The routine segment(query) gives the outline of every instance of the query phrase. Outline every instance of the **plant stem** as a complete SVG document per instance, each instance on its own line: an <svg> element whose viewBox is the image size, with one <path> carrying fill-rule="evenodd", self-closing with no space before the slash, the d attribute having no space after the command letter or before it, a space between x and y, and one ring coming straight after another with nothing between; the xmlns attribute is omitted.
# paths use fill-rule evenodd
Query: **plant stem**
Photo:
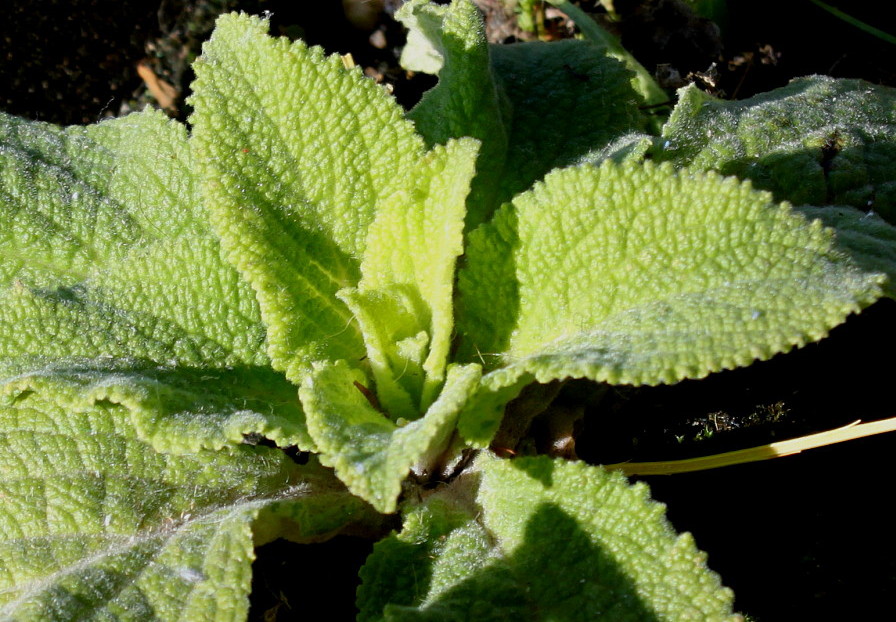
<svg viewBox="0 0 896 622"><path fill-rule="evenodd" d="M842 20L876 37L892 44L896 44L896 37L859 20L844 12L820 0L809 0L814 4Z"/></svg>
<svg viewBox="0 0 896 622"><path fill-rule="evenodd" d="M862 424L859 420L839 428L761 446L712 455L680 460L651 462L629 462L604 465L604 468L621 471L626 475L666 475L699 471L794 455L806 450L887 432L896 431L896 417Z"/></svg>

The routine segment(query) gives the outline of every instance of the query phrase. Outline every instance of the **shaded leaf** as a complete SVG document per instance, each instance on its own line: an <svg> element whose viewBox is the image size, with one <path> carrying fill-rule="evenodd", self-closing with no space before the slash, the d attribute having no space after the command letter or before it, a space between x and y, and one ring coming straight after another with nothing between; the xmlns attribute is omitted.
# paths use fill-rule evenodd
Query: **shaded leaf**
<svg viewBox="0 0 896 622"><path fill-rule="evenodd" d="M884 285L884 292L891 298L896 297L896 228L875 214L864 212L855 208L834 206L826 207L803 206L795 209L809 219L818 218L826 226L835 230L838 248L849 254L861 268L869 272L885 273L889 279Z"/></svg>
<svg viewBox="0 0 896 622"><path fill-rule="evenodd" d="M629 83L630 75L619 62L607 55L606 50L591 42L578 40L564 40L551 43L534 42L491 47L494 71L512 107L512 118L507 121L509 140L507 162L503 175L501 201L509 200L541 179L552 169L590 160L593 156L622 136L642 127L643 121L637 108L640 99Z"/></svg>
<svg viewBox="0 0 896 622"><path fill-rule="evenodd" d="M639 93L648 106L656 106L668 103L669 99L667 95L654 78L638 61L630 52L625 49L613 35L599 25L595 19L567 0L549 0L549 2L565 13L575 24L586 39L607 48L609 54L620 61L634 75L631 79L634 90Z"/></svg>
<svg viewBox="0 0 896 622"><path fill-rule="evenodd" d="M732 593L720 585L718 577L705 568L705 555L697 550L690 535L677 536L664 518L663 506L649 500L645 484L629 486L621 476L579 463L556 462L544 457L503 461L484 456L478 460L481 482L462 481L407 512L402 532L378 543L361 573L359 600L362 620L638 620L732 620Z"/></svg>
<svg viewBox="0 0 896 622"><path fill-rule="evenodd" d="M757 188L771 191L777 200L787 200L795 204L826 205L849 205L863 209L873 209L892 222L896 215L896 96L896 90L860 81L814 76L794 80L789 85L739 101L718 100L691 86L679 91L679 100L653 152L653 158L698 170L713 170L751 180Z"/></svg>

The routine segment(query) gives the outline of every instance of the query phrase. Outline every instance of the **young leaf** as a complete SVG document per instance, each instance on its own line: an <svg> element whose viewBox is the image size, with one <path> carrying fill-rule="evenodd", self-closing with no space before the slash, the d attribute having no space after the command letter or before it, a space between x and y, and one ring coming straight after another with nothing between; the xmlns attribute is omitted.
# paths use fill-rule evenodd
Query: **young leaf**
<svg viewBox="0 0 896 622"><path fill-rule="evenodd" d="M414 420L419 416L424 378L423 364L429 344L429 334L427 330L428 309L415 288L394 286L380 290L359 291L353 287L339 291L339 297L351 310L364 336L367 352L365 363L369 363L375 383L370 392L393 421L399 418Z"/></svg>
<svg viewBox="0 0 896 622"><path fill-rule="evenodd" d="M0 618L60 620L130 617L174 620L245 619L254 545L281 534L281 522L304 517L305 523L288 529L309 541L357 522L371 519L362 502L343 493L341 501L334 497L338 488L317 468L296 466L280 451L260 447L234 446L225 451L200 451L184 455L160 454L135 437L126 409L109 402L86 403L79 392L51 378L34 377L6 382L0 389L0 532ZM319 488L334 509L318 518L292 506L306 504Z"/></svg>
<svg viewBox="0 0 896 622"><path fill-rule="evenodd" d="M344 360L321 365L305 381L300 390L300 396L306 411L309 430L319 450L322 464L335 467L337 475L351 491L367 501L382 513L395 512L402 482L413 468L421 475L427 474L434 458L443 451L455 427L459 411L475 390L481 374L479 365L448 366L444 388L423 417L415 421L394 423L369 402L364 391L369 383L362 371L351 368Z"/></svg>
<svg viewBox="0 0 896 622"><path fill-rule="evenodd" d="M896 95L896 90L856 80L838 80L821 76L796 79L787 86L740 101L717 100L691 85L679 92L679 100L653 153L655 159L698 170L713 170L751 180L757 188L771 191L778 200L815 205L836 204L876 210L893 223L896 218Z"/></svg>
<svg viewBox="0 0 896 622"><path fill-rule="evenodd" d="M833 247L832 233L770 202L769 196L735 180L654 166L616 166L609 161L599 168L587 166L556 171L497 215L496 220L472 237L459 283L462 300L457 324L465 342L460 357L487 362L493 371L482 379L484 392L518 385L528 372L541 382L573 376L627 385L669 383L743 365L823 337L833 327L880 296L881 275L863 273ZM489 418L471 406L466 409L461 429L491 429L498 424L464 422L468 416Z"/></svg>
<svg viewBox="0 0 896 622"><path fill-rule="evenodd" d="M358 291L344 290L338 294L353 310L365 337L368 356L383 406L393 415L413 419L428 408L442 386L453 327L453 294L456 258L463 252L463 230L466 200L474 170L477 148L476 141L465 139L436 147L421 160L407 190L398 192L383 204L370 228L361 268L363 276ZM406 348L419 341L418 354L407 355L397 351L402 343ZM392 301L395 310L385 309L383 296ZM364 311L372 304L378 311L372 314ZM406 397L390 398L395 391Z"/></svg>
<svg viewBox="0 0 896 622"><path fill-rule="evenodd" d="M6 361L79 357L123 356L173 364L262 365L268 360L263 351L264 328L251 290L222 258L219 245L202 220L184 128L159 113L146 112L88 127L63 129L0 115L0 135L5 143L0 153L0 250L0 354Z"/></svg>
<svg viewBox="0 0 896 622"><path fill-rule="evenodd" d="M192 98L193 143L203 181L203 194L228 257L255 290L268 332L268 350L275 368L297 383L313 359L361 358L365 349L348 309L334 296L338 290L358 284L367 230L379 205L406 184L423 152L423 144L397 104L381 88L361 75L360 69L346 70L338 56L325 57L321 49L266 36L267 21L242 15L223 15L195 68L197 77Z"/></svg>
<svg viewBox="0 0 896 622"><path fill-rule="evenodd" d="M629 486L621 476L579 463L553 461L545 457L501 461L484 455L478 462L479 471L406 512L403 531L375 545L374 552L361 572L359 598L360 620L552 620L736 620L731 611L732 595L705 566L705 555L697 550L690 535L677 536L663 517L663 505L649 501L646 485ZM479 475L478 489L469 481Z"/></svg>

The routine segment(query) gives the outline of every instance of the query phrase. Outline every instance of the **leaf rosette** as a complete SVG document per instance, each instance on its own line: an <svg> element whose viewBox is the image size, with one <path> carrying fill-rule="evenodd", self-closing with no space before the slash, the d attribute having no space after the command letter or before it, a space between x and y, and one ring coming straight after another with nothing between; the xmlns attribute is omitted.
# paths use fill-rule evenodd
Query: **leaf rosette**
<svg viewBox="0 0 896 622"><path fill-rule="evenodd" d="M515 612L523 602L545 612L607 611L611 619L730 619L731 599L687 536L677 539L644 490L594 467L539 458L505 463L483 452L466 467L468 455L491 444L509 402L529 384L575 377L630 385L675 382L763 359L816 339L880 296L882 279L869 250L857 264L835 247L833 233L745 183L719 175L638 162L646 150L631 74L600 44L577 42L490 47L473 4L459 0L444 8L414 0L402 10L424 67L439 74L440 83L407 115L382 88L319 49L267 36L267 21L244 15L223 16L195 66L192 131L151 111L85 128L66 129L0 116L0 388L0 493L15 501L0 514L0 559L13 570L1 591L4 616L71 619L85 607L115 617L138 601L164 619L244 616L252 545L282 536L309 543L346 531L381 533L384 514L401 512L403 529L382 541L364 571L363 618L458 618L466 603L498 602ZM539 551L569 541L570 567L583 580L555 598L560 578ZM552 137L533 134L537 118L564 119L582 103L590 113ZM64 461L32 478L23 464L50 464L53 447L67 454ZM280 449L293 446L315 456L298 466ZM430 578L411 591L401 566ZM158 572L135 578L130 564L158 565ZM159 577L175 573L183 580L169 593ZM426 487L443 476L452 482L435 494ZM549 76L554 87L543 98L538 84ZM42 554L57 561L42 571Z"/></svg>

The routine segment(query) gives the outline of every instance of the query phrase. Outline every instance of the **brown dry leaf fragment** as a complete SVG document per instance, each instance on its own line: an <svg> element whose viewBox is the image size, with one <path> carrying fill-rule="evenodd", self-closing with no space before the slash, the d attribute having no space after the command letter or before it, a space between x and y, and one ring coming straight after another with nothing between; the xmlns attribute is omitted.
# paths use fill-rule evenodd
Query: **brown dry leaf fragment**
<svg viewBox="0 0 896 622"><path fill-rule="evenodd" d="M152 95L156 100L162 109L168 111L176 111L175 101L178 95L177 89L169 83L159 78L145 60L141 60L137 65L137 73L144 82Z"/></svg>

